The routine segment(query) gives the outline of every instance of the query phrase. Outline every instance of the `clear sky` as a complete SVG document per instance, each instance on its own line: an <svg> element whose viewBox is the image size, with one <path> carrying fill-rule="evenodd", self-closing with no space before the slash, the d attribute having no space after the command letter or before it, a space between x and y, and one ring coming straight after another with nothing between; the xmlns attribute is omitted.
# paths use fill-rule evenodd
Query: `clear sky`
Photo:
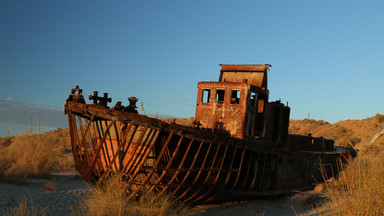
<svg viewBox="0 0 384 216"><path fill-rule="evenodd" d="M28 103L44 107L63 107L71 88L80 85L87 97L95 90L109 93L113 100L112 105L119 101L126 105L128 97L135 96L143 103L146 113L158 113L181 117L194 116L197 86L197 81L218 81L220 64L272 64L268 79L271 101L280 99L291 106L291 119L302 119L308 117L334 122L349 119L363 119L384 112L384 1L294 1L257 0L253 1L191 1L187 0L169 1L151 0L121 1L77 1L1 0L0 8L0 99Z"/></svg>

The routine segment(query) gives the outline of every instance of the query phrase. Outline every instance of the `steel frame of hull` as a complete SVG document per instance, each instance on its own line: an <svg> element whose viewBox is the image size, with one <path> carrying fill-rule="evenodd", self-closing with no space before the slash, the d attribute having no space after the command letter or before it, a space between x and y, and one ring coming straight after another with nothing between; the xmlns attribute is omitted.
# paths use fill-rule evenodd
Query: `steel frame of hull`
<svg viewBox="0 0 384 216"><path fill-rule="evenodd" d="M160 120L137 114L114 110L96 104L90 105L68 100L65 109L68 116L73 154L77 169L83 178L90 184L100 184L105 178L114 173L122 174L128 185L128 193L131 198L137 196L144 192L155 192L159 195L166 193L178 200L184 200L190 202L219 201L242 199L258 196L282 194L313 187L314 183L323 181L325 177L336 176L340 169L339 164L341 156L349 156L353 150L348 148L338 152L318 152L291 150L276 143L267 143L260 139L245 140L233 138L226 134L221 134L190 127L173 124L168 124Z"/></svg>

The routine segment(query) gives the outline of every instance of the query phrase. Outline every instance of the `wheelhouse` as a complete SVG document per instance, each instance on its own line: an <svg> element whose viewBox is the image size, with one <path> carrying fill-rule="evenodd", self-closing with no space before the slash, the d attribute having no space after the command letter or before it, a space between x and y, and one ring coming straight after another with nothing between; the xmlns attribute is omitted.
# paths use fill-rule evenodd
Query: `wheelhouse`
<svg viewBox="0 0 384 216"><path fill-rule="evenodd" d="M218 82L198 82L198 93L195 117L199 127L213 130L219 132L229 133L232 137L241 138L249 137L252 138L268 138L278 142L283 142L287 140L290 107L284 105L279 101L268 103L269 92L267 88L267 73L268 69L271 65L266 64L264 65L221 65L220 77Z"/></svg>

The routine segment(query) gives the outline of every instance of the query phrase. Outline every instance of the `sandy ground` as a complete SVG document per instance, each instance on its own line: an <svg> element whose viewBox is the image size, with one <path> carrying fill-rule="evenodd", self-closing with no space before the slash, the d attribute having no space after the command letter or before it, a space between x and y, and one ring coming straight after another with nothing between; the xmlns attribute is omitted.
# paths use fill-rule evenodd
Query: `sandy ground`
<svg viewBox="0 0 384 216"><path fill-rule="evenodd" d="M8 184L0 183L0 214L4 213L6 209L17 206L19 201L25 197L30 200L33 200L33 205L45 210L46 215L71 215L73 207L78 205L81 198L90 188L76 172L61 172L59 173L54 173L53 178L48 180L42 179L25 179L23 182L15 184Z"/></svg>
<svg viewBox="0 0 384 216"><path fill-rule="evenodd" d="M86 184L76 172L61 172L59 173L54 173L53 178L48 180L42 179L25 179L22 183L14 184L8 184L0 183L0 213L1 215L9 208L17 206L20 200L26 197L33 200L34 206L38 206L39 209L44 209L46 215L71 215L74 208L79 205L81 199L88 190L92 190L90 186ZM311 191L276 197L262 198L250 201L232 202L217 204L211 204L192 206L190 210L190 216L214 216L218 215L223 216L242 215L246 216L265 215L267 216L272 215L280 216L293 215L316 215L311 206L319 202L318 193Z"/></svg>
<svg viewBox="0 0 384 216"><path fill-rule="evenodd" d="M306 216L317 215L317 211L312 208L321 200L315 193L311 192L305 192L303 193L286 195L277 197L261 198L249 201L233 202L219 204L201 205L197 206L192 209L193 215L200 216L233 216L237 215L246 216L256 216L260 215L271 216L282 216L297 215Z"/></svg>

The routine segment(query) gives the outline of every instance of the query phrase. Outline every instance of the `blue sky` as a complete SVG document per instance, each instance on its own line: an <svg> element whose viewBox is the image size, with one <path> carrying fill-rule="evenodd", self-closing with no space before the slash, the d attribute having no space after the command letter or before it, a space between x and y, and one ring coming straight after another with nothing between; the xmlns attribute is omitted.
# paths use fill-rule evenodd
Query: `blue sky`
<svg viewBox="0 0 384 216"><path fill-rule="evenodd" d="M146 113L159 113L182 117L194 116L197 86L197 81L217 81L219 76L220 64L272 64L269 79L270 101L280 99L291 106L291 119L302 119L308 117L334 122L349 119L363 119L384 112L384 40L384 1L210 1L38 1L21 1L2 0L0 4L0 99L33 104L37 106L62 108L71 88L78 84L87 96L97 89L100 93L108 92L113 99L112 105L119 101L128 104L127 97L135 96L143 103Z"/></svg>

